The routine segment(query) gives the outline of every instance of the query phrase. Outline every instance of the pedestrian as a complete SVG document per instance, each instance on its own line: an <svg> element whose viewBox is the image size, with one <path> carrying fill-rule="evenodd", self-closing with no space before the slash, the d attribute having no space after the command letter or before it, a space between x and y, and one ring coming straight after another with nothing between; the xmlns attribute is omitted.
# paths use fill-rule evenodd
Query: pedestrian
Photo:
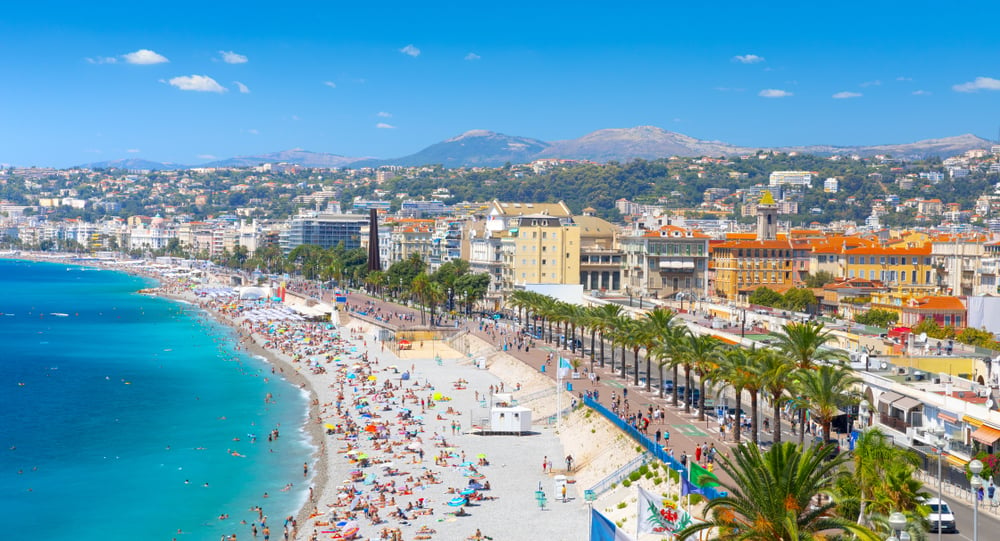
<svg viewBox="0 0 1000 541"><path fill-rule="evenodd" d="M687 463L688 459L686 452L682 452L681 456L680 457L680 463L683 467L687 467Z"/></svg>
<svg viewBox="0 0 1000 541"><path fill-rule="evenodd" d="M566 468L567 472L571 472L572 470L572 466L573 458L571 455L567 455L565 461L566 459Z"/></svg>
<svg viewBox="0 0 1000 541"><path fill-rule="evenodd" d="M660 430L658 428L655 433L655 442L658 446L660 443L661 437L662 435Z"/></svg>
<svg viewBox="0 0 1000 541"><path fill-rule="evenodd" d="M543 473L546 473L546 468L548 463L548 459L547 456L544 456L543 458L542 469Z"/></svg>
<svg viewBox="0 0 1000 541"><path fill-rule="evenodd" d="M699 462L700 464L701 456L701 448L700 446L696 446L695 453L695 462Z"/></svg>

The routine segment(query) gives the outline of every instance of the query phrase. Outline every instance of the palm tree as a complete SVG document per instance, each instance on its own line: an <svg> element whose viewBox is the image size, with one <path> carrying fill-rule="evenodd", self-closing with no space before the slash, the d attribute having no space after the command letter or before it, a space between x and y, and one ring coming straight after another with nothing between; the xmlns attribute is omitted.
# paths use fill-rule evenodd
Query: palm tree
<svg viewBox="0 0 1000 541"><path fill-rule="evenodd" d="M832 419L841 413L842 408L859 401L853 387L862 381L848 369L838 365L822 365L813 370L798 371L797 378L798 383L797 388L802 396L806 398L814 415L819 421L822 427L824 441L829 441Z"/></svg>
<svg viewBox="0 0 1000 541"><path fill-rule="evenodd" d="M644 314L642 321L643 330L642 335L644 341L643 345L646 350L646 392L651 392L651 370L652 362L655 356L654 351L657 344L671 332L671 327L676 326L675 313L658 307ZM662 372L662 365L660 365L659 380L662 394L663 383Z"/></svg>
<svg viewBox="0 0 1000 541"><path fill-rule="evenodd" d="M756 381L757 376L749 354L749 350L739 347L728 349L723 355L720 367L720 375L723 382L734 389L737 418L742 409L743 392L751 385L751 380ZM734 442L738 444L741 440L742 424L738 418L734 424ZM752 438L753 443L757 443L756 438ZM756 410L752 413L756 418Z"/></svg>
<svg viewBox="0 0 1000 541"><path fill-rule="evenodd" d="M426 301L430 293L432 283L429 277L426 273L420 272L413 280L410 286L410 292L412 297L417 301L420 306L421 314L421 326L426 325L425 310Z"/></svg>
<svg viewBox="0 0 1000 541"><path fill-rule="evenodd" d="M835 337L826 329L822 323L806 322L801 323L793 322L784 325L778 336L777 348L788 356L799 370L812 370L820 361L833 362L844 362L844 354L839 350L823 347ZM799 432L800 442L804 439L805 409L799 408Z"/></svg>
<svg viewBox="0 0 1000 541"><path fill-rule="evenodd" d="M826 460L830 451L830 446L815 446L804 450L793 443L776 444L764 454L754 443L739 445L730 456L721 455L720 466L733 481L721 481L728 494L707 502L705 513L710 517L706 522L690 526L676 534L678 538L685 539L702 531L713 530L713 539L728 541L792 541L826 539L837 533L852 534L862 541L877 541L878 537L870 529L835 514L836 504L829 498L816 504L817 495L831 494L838 478L848 473L840 468L845 461L843 454L832 460Z"/></svg>
<svg viewBox="0 0 1000 541"><path fill-rule="evenodd" d="M780 352L770 348L764 348L750 352L761 376L762 388L768 395L773 409L774 423L774 435L773 440L776 444L782 442L781 423L781 409L784 399L784 395L791 385L789 377L795 368L791 361Z"/></svg>
<svg viewBox="0 0 1000 541"><path fill-rule="evenodd" d="M722 342L712 335L706 334L697 336L690 334L686 346L686 355L687 361L699 374L699 392L700 400L704 400L706 380L713 378L720 361ZM698 421L704 421L704 407L698 407ZM690 388L686 391L690 393Z"/></svg>
<svg viewBox="0 0 1000 541"><path fill-rule="evenodd" d="M690 396L694 394L691 389L691 374L692 370L691 349L692 351L691 342L696 338L690 329L686 329L681 337L677 354L677 361L683 367L685 376L685 394ZM683 396L685 413L690 413L690 401L687 396ZM676 385L675 383L674 404L677 404L677 398Z"/></svg>
<svg viewBox="0 0 1000 541"><path fill-rule="evenodd" d="M607 336L612 334L615 325L619 320L622 315L623 310L621 306L609 303L596 308L595 313L597 322L596 327L601 336L600 344L601 350L601 366L605 367L605 341ZM613 366L614 349L612 346L612 368Z"/></svg>
<svg viewBox="0 0 1000 541"><path fill-rule="evenodd" d="M857 524L868 524L870 516L886 516L894 511L909 512L918 515L925 514L920 498L928 496L921 491L922 485L911 476L920 464L920 457L914 452L898 447L879 428L871 428L860 432L851 455L854 473L849 482L840 488L843 494L851 496L840 501L842 516L857 516Z"/></svg>

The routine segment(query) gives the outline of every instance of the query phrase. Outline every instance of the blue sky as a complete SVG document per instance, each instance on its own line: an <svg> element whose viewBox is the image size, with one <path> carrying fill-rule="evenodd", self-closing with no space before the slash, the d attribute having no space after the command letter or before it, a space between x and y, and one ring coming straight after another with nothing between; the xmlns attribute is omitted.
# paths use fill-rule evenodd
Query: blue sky
<svg viewBox="0 0 1000 541"><path fill-rule="evenodd" d="M653 125L697 137L750 146L896 143L970 133L994 139L1000 126L1000 34L995 28L1000 2L967 2L951 7L939 2L746 3L602 2L352 2L282 3L179 1L165 3L40 1L6 4L0 25L0 63L4 76L0 91L0 164L64 166L126 157L191 164L229 157L297 148L353 156L397 157L474 128L548 140L571 139L601 128Z"/></svg>

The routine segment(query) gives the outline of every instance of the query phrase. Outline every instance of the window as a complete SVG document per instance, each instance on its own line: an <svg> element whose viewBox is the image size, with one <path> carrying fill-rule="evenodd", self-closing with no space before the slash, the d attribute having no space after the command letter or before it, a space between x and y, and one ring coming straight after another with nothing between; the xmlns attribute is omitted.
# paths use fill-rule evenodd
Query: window
<svg viewBox="0 0 1000 541"><path fill-rule="evenodd" d="M855 278L855 271L852 269L850 269L848 274L849 278Z"/></svg>
<svg viewBox="0 0 1000 541"><path fill-rule="evenodd" d="M924 283L927 284L931 282L931 272L929 271L925 271L925 279Z"/></svg>
<svg viewBox="0 0 1000 541"><path fill-rule="evenodd" d="M931 259L932 258L928 257L924 259L924 264L926 265L930 265L931 263Z"/></svg>
<svg viewBox="0 0 1000 541"><path fill-rule="evenodd" d="M907 263L907 258L905 257L901 257L901 263L902 265L906 265Z"/></svg>
<svg viewBox="0 0 1000 541"><path fill-rule="evenodd" d="M916 283L917 281L917 271L915 270L914 269L911 273L911 282Z"/></svg>
<svg viewBox="0 0 1000 541"><path fill-rule="evenodd" d="M890 257L889 262L890 265L897 265L897 258L895 257Z"/></svg>
<svg viewBox="0 0 1000 541"><path fill-rule="evenodd" d="M880 259L880 263L881 265L885 265L886 263L886 258L885 256L881 256Z"/></svg>
<svg viewBox="0 0 1000 541"><path fill-rule="evenodd" d="M855 263L855 257L853 256L849 256L849 261L847 262L851 265L854 265Z"/></svg>
<svg viewBox="0 0 1000 541"><path fill-rule="evenodd" d="M542 265L546 265L547 264L546 259L542 259L541 262Z"/></svg>
<svg viewBox="0 0 1000 541"><path fill-rule="evenodd" d="M876 278L876 271L874 270L870 270L869 273L869 279L871 280L875 280Z"/></svg>
<svg viewBox="0 0 1000 541"><path fill-rule="evenodd" d="M542 233L542 237L543 239L547 238L547 232L543 231Z"/></svg>

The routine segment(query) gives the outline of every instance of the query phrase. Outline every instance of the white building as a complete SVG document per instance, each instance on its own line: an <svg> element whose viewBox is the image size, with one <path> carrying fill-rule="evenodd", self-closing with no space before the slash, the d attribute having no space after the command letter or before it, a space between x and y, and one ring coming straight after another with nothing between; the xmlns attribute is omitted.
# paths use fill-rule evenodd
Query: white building
<svg viewBox="0 0 1000 541"><path fill-rule="evenodd" d="M838 179L830 177L832 178L827 178L824 182L824 192L829 193L837 193L839 190L839 183Z"/></svg>
<svg viewBox="0 0 1000 541"><path fill-rule="evenodd" d="M775 171L770 174L769 181L769 185L773 187L781 185L787 185L811 187L812 178L815 173L807 171Z"/></svg>

